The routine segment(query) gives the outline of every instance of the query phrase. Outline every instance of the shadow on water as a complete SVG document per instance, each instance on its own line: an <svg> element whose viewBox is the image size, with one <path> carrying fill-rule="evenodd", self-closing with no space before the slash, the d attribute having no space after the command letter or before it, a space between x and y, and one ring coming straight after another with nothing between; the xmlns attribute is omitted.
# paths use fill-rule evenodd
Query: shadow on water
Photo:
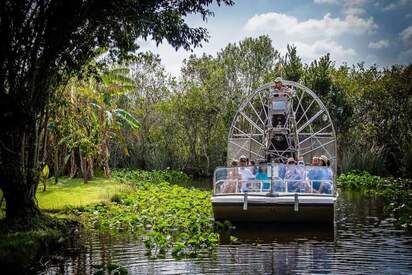
<svg viewBox="0 0 412 275"><path fill-rule="evenodd" d="M333 224L321 224L299 223L284 224L280 223L249 223L245 222L233 224L233 229L225 232L220 232L220 236L221 244L231 244L230 235L236 238L238 243L250 244L257 243L269 244L274 242L279 243L284 243L296 241L303 241L312 240L332 242L335 240L335 229Z"/></svg>

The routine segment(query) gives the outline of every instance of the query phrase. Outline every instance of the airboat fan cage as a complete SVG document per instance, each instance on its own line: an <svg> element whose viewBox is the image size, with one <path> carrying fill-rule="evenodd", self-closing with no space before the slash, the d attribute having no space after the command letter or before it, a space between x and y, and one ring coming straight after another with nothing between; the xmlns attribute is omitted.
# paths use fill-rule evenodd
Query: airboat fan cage
<svg viewBox="0 0 412 275"><path fill-rule="evenodd" d="M281 90L275 88L273 83L268 83L251 93L241 104L232 122L228 138L228 153L227 158L228 166L233 159L238 160L241 155L247 156L250 160L261 161L271 161L278 159L285 161L288 157L293 157L297 160L303 157L304 163L310 163L313 156L325 155L330 161L331 167L336 174L337 159L336 136L332 121L328 111L317 95L308 88L297 82L282 80L283 86Z"/></svg>

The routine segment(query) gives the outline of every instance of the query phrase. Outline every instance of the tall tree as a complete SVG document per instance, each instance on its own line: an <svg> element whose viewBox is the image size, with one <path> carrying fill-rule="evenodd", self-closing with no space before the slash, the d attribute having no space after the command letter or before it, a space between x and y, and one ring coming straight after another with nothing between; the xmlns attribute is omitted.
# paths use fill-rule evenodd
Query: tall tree
<svg viewBox="0 0 412 275"><path fill-rule="evenodd" d="M271 39L267 36L261 36L257 38L247 38L239 42L239 44L230 44L218 53L218 58L224 66L228 81L229 87L239 98L239 93L246 95L267 81L267 75L271 74L274 69L276 63L278 63L280 56L278 51L273 48Z"/></svg>
<svg viewBox="0 0 412 275"><path fill-rule="evenodd" d="M160 0L132 0L128 1L114 0L75 0L71 1L51 0L2 0L0 4L0 36L2 40L0 47L0 130L0 186L6 200L6 219L10 222L29 227L35 226L42 216L34 200L39 177L39 157L41 150L39 143L42 127L44 127L44 109L50 95L59 84L93 57L95 49L100 46L110 48L113 56L124 56L131 50L136 49L135 40L140 37L153 39L159 44L165 39L176 48L181 47L188 49L192 45L196 46L208 36L205 28L190 28L182 18L189 14L201 14L203 19L212 14L208 7L214 0L193 1L189 0L172 1ZM219 4L232 4L232 0L215 0Z"/></svg>
<svg viewBox="0 0 412 275"><path fill-rule="evenodd" d="M303 74L304 70L303 69L303 65L301 61L301 58L297 55L297 51L296 46L291 45L287 45L287 52L284 58L284 75L283 77L287 80L298 82L301 78Z"/></svg>
<svg viewBox="0 0 412 275"><path fill-rule="evenodd" d="M318 95L322 97L327 95L331 88L332 84L331 71L334 65L334 64L330 58L330 54L329 53L324 56L320 57L319 60L314 60L310 65L305 75L305 84L318 94Z"/></svg>

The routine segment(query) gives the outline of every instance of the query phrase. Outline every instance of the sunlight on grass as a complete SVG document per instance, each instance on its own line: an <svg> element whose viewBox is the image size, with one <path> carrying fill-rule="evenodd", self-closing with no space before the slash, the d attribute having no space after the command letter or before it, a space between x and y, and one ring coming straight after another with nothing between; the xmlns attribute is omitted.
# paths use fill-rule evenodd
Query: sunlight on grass
<svg viewBox="0 0 412 275"><path fill-rule="evenodd" d="M118 183L115 179L95 178L87 183L85 184L82 179L60 178L58 184L52 184L52 180L48 182L47 191L43 192L43 186L39 186L36 196L40 209L55 210L61 209L67 206L71 206L76 207L99 202L108 202L114 194L121 193L127 193L131 191L132 187Z"/></svg>

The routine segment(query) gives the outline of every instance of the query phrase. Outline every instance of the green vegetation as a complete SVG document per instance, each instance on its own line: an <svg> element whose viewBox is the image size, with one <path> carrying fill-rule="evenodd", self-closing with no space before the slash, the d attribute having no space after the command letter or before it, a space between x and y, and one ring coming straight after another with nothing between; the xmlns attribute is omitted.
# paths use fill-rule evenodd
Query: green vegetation
<svg viewBox="0 0 412 275"><path fill-rule="evenodd" d="M163 169L169 168L185 171L190 174L210 175L214 168L225 163L228 131L234 115L242 101L256 88L282 75L285 79L300 81L315 92L322 100L330 113L337 134L338 144L339 170L345 173L355 169L367 171L373 175L411 177L412 126L410 122L412 115L411 85L412 65L404 66L395 65L389 68L365 67L365 64L336 66L330 56L326 55L308 64L303 64L295 47L289 45L287 54L283 56L272 45L270 38L265 35L229 44L214 56L202 55L192 56L185 62L181 72L182 78L177 80L166 73L159 58L150 53L140 55L135 63L129 66L136 83L136 90L129 93L129 99L118 103L120 107L136 115L141 125L137 132L125 128L127 133L125 143L128 149L128 155L123 154L122 146L115 141L112 148L111 159L113 165L119 167L139 167L143 169Z"/></svg>
<svg viewBox="0 0 412 275"><path fill-rule="evenodd" d="M218 235L215 231L210 198L211 193L193 188L188 188L162 181L162 178L167 178L174 182L182 178L186 178L183 173L172 171L156 171L152 172L142 171L116 171L116 177L126 181L137 189L132 193L113 196L111 204L103 203L71 210L74 213L81 214L89 226L114 233L131 233L143 237L149 255L153 257L162 257L169 250L177 257L197 255L201 251L208 251L219 242ZM154 182L146 179L155 179Z"/></svg>
<svg viewBox="0 0 412 275"><path fill-rule="evenodd" d="M193 55L185 61L179 79L167 74L159 57L149 52L136 54L140 38L169 42L174 48L197 46L208 37L205 28L191 28L183 19L188 15L200 14L204 20L211 15L212 3L232 5L232 0L166 1L60 1L55 5L45 5L40 1L5 1L0 18L0 28L5 34L0 59L0 101L2 114L0 118L0 188L5 201L0 207L0 223L7 229L1 238L3 251L11 251L27 238L36 239L31 247L39 249L48 236L54 239L64 231L64 225L43 214L39 209L82 214L88 224L115 232L124 231L145 236L146 247L154 257L163 255L170 249L175 256L196 254L199 250L211 248L218 240L211 221L210 193L188 188L189 178L183 173L170 170L149 172L111 169L126 168L183 170L191 175L210 175L214 168L225 163L229 127L236 111L243 99L264 83L271 82L278 76L301 82L313 90L325 104L334 122L339 146L340 172L360 169L379 176L399 175L412 178L412 65L394 65L389 68L366 67L362 64L337 66L328 54L303 65L295 46L289 45L284 57L266 35L229 44L214 55ZM342 175L339 180L342 187L365 190L385 197L400 226L411 228L411 185L409 180L379 177L363 173ZM105 179L95 177L95 171L103 171ZM56 184L47 180L50 173Z"/></svg>
<svg viewBox="0 0 412 275"><path fill-rule="evenodd" d="M354 172L340 175L337 179L337 183L341 188L348 189L359 190L367 194L380 196L384 199L386 212L391 214L395 217L397 225L407 230L412 231L412 179L407 179L388 177L382 177L370 175L368 172Z"/></svg>
<svg viewBox="0 0 412 275"><path fill-rule="evenodd" d="M58 184L50 184L54 180L50 178L47 191L43 191L43 187L39 186L36 195L40 208L56 217L63 217L78 221L84 224L86 228L108 232L112 234L131 234L143 239L149 255L153 257L162 257L169 251L176 257L196 256L200 252L209 252L218 242L219 238L215 230L210 200L211 192L190 188L191 179L183 172L170 170L164 171L155 171L127 170L112 170L113 179L95 178L85 183L80 179L61 178ZM55 219L53 223L40 229L24 232L0 232L0 259L4 262L11 265L18 260L26 266L40 256L44 256L43 252L61 245L64 240L74 235L68 231L74 230L76 223L68 220ZM96 267L97 271L109 270L115 267L123 271L121 267L113 265Z"/></svg>
<svg viewBox="0 0 412 275"><path fill-rule="evenodd" d="M176 49L182 47L187 50L200 45L208 38L207 30L203 27L190 27L184 19L189 15L200 15L203 21L214 14L211 10L212 3L229 5L234 3L230 0L168 1L161 0L145 1L130 0L126 2L122 1L61 1L45 6L43 1L22 0L17 6L14 0L1 1L0 26L3 36L0 58L0 101L2 113L0 117L0 145L0 186L7 202L6 218L9 224L19 225L21 230L29 230L35 228L41 212L37 206L34 198L39 179L42 162L53 163L62 159L67 160L66 153L74 150L63 145L52 150L47 149L51 113L53 104L62 103L60 92L66 86L73 75L80 76L83 67L105 49L109 51L108 58L116 61L129 59L139 47L139 40L152 40L159 44L166 41ZM109 138L114 136L111 126L115 119L109 118L108 123L104 123L106 111L119 114L124 118L131 119L125 112L111 112L113 105L109 104L99 112L101 116L80 116L76 121L81 127L71 132L81 138L74 140L81 144L77 146L78 156L70 162L79 160L83 178L87 180L93 176L94 158L99 153L99 163L102 167L106 176L110 175L108 168L109 156L108 152ZM106 89L104 98L105 104L109 99L115 85L111 85L111 89ZM92 135L95 123L99 123L101 135ZM98 137L100 148L96 148L94 140L87 139L91 136ZM95 84L108 84L102 76ZM91 109L78 106L80 113ZM79 90L72 89L72 94L75 99ZM62 102L68 106L77 100ZM66 112L60 112L59 116L64 116ZM54 140L57 146L61 140ZM58 171L64 171L60 165Z"/></svg>
<svg viewBox="0 0 412 275"><path fill-rule="evenodd" d="M99 202L110 202L112 196L118 193L129 192L133 189L131 186L119 184L116 180L97 177L91 180L86 184L80 179L71 179L66 177L60 179L58 184L49 184L48 191L43 192L40 185L36 195L40 208L44 210L62 210L63 208L68 206L73 207L79 207Z"/></svg>
<svg viewBox="0 0 412 275"><path fill-rule="evenodd" d="M143 170L123 169L116 169L113 173L113 177L117 180L123 183L126 183L134 185L139 182L150 182L154 183L167 182L173 184L180 184L189 187L191 183L191 179L188 175L181 171L173 170L159 170L147 171Z"/></svg>

